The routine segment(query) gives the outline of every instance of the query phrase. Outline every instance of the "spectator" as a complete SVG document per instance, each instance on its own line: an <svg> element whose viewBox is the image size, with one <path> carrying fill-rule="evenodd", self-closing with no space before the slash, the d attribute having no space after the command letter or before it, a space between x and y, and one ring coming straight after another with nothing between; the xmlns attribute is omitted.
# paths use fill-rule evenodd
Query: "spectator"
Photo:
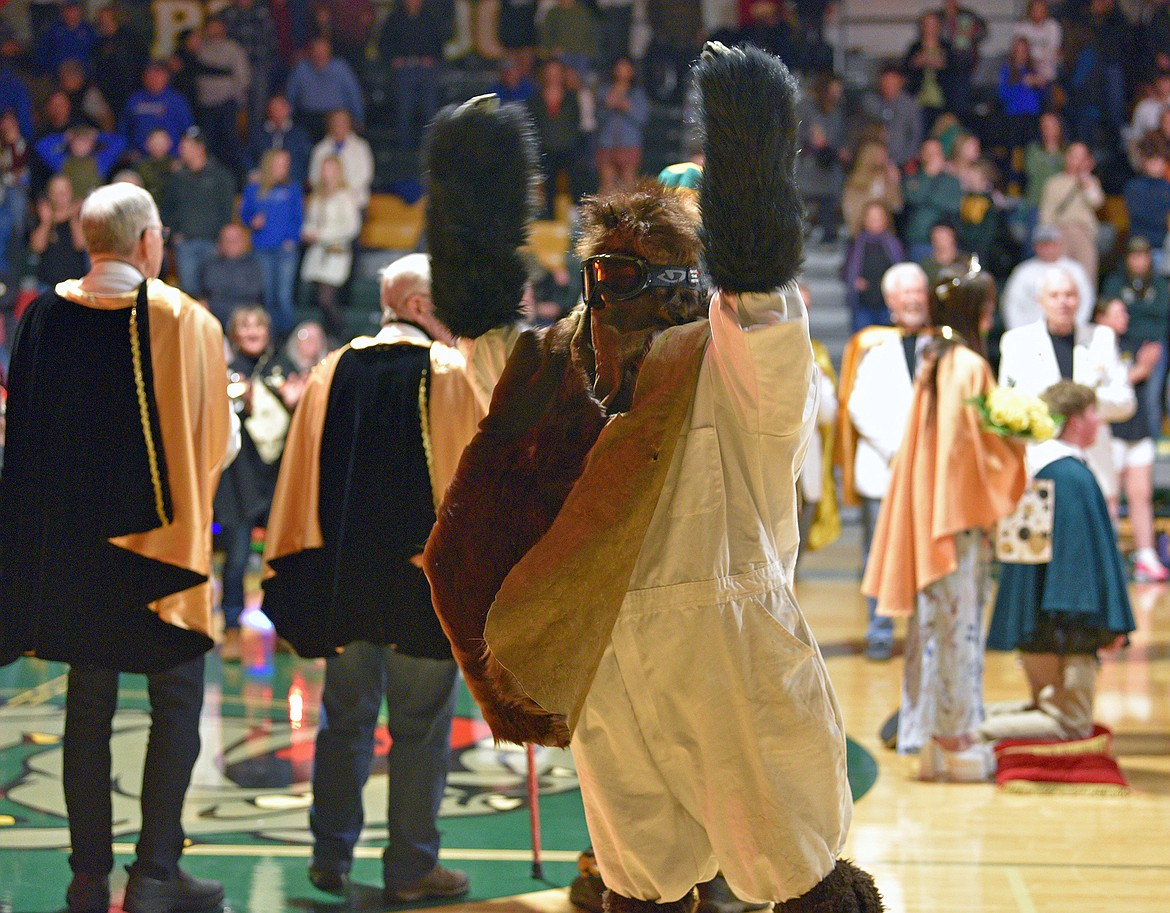
<svg viewBox="0 0 1170 913"><path fill-rule="evenodd" d="M950 44L952 65L951 93L948 108L963 117L969 112L971 105L971 81L980 63L980 47L987 35L987 23L978 13L959 4L958 0L944 0L943 7L935 12L939 20L942 39Z"/></svg>
<svg viewBox="0 0 1170 913"><path fill-rule="evenodd" d="M585 78L595 70L599 51L599 29L597 16L591 8L576 0L556 0L555 4L548 9L542 22L538 22L539 46L543 55L558 58L567 67L574 70Z"/></svg>
<svg viewBox="0 0 1170 913"><path fill-rule="evenodd" d="M115 120L120 117L129 99L142 83L143 70L149 58L149 52L139 39L135 32L127 27L121 7L112 3L98 10L96 18L97 38L93 54L93 80L112 110Z"/></svg>
<svg viewBox="0 0 1170 913"><path fill-rule="evenodd" d="M1024 148L1036 138L1037 122L1042 110L1043 100L1043 83L1031 60L1030 47L1026 39L1019 36L1013 39L1008 59L1000 68L998 91L1001 107L1006 120L1007 134L1004 138L1014 164L1017 156L1022 159Z"/></svg>
<svg viewBox="0 0 1170 913"><path fill-rule="evenodd" d="M942 112L952 107L951 97L954 92L954 67L950 43L942 37L940 21L936 12L926 12L919 17L919 35L906 51L902 64L908 76L907 89L921 107L922 131L929 131L935 120Z"/></svg>
<svg viewBox="0 0 1170 913"><path fill-rule="evenodd" d="M948 170L941 143L935 139L928 139L922 143L917 172L909 174L902 181L902 192L906 211L903 234L908 247L909 258L917 262L924 260L930 253L932 227L942 219L958 219L963 192L959 180Z"/></svg>
<svg viewBox="0 0 1170 913"><path fill-rule="evenodd" d="M1027 41L1033 66L1042 86L1047 89L1056 78L1062 55L1062 30L1060 24L1049 15L1047 0L1029 0L1024 19L1016 23L1013 30L1013 37L1022 37Z"/></svg>
<svg viewBox="0 0 1170 913"><path fill-rule="evenodd" d="M356 77L350 66L343 60L333 56L329 39L318 37L309 42L306 57L297 64L289 78L286 90L286 96L293 109L294 115L315 141L324 134L325 117L331 111L343 109L350 113L353 123L360 128L365 122L364 100Z"/></svg>
<svg viewBox="0 0 1170 913"><path fill-rule="evenodd" d="M395 136L400 149L408 151L420 149L424 130L439 108L439 78L443 39L442 24L431 0L403 0L394 6L384 23L378 41L378 51L381 64L389 69L391 76Z"/></svg>
<svg viewBox="0 0 1170 913"><path fill-rule="evenodd" d="M303 186L309 182L309 165L312 143L306 130L293 120L291 106L284 95L277 93L267 100L266 117L263 121L251 124L244 163L249 172L256 170L264 153L270 149L286 149L291 157L291 177L297 183Z"/></svg>
<svg viewBox="0 0 1170 913"><path fill-rule="evenodd" d="M1082 265L1091 282L1098 282L1098 223L1097 210L1104 204L1105 197L1099 179L1092 173L1096 162L1083 142L1072 142L1066 150L1063 171L1047 180L1042 191L1039 215L1040 222L1056 226L1060 231L1066 250L1071 257Z"/></svg>
<svg viewBox="0 0 1170 913"><path fill-rule="evenodd" d="M173 232L172 240L179 284L187 294L197 298L206 297L200 279L204 264L214 255L216 243L221 229L232 220L235 202L235 184L231 174L210 156L203 135L195 127L185 135L179 145L180 166L171 176L167 186L164 216Z"/></svg>
<svg viewBox="0 0 1170 913"><path fill-rule="evenodd" d="M1032 236L1033 256L1021 262L1014 268L1005 285L1001 303L1001 309L1005 326L1009 331L1041 320L1040 289L1043 278L1055 266L1071 276L1077 291L1079 307L1075 322L1079 327L1088 324L1092 314L1092 303L1096 301L1097 283L1091 279L1078 262L1065 255L1064 243L1060 231L1053 226L1041 224L1037 227Z"/></svg>
<svg viewBox="0 0 1170 913"><path fill-rule="evenodd" d="M797 178L808 212L808 222L815 232L819 228L823 242L831 243L836 240L840 224L841 202L846 166L849 160L849 152L846 143L846 124L842 100L844 88L842 80L833 73L818 73L812 80L811 89L802 103L799 126Z"/></svg>
<svg viewBox="0 0 1170 913"><path fill-rule="evenodd" d="M87 124L80 124L69 128L62 134L53 134L38 141L35 148L38 155L52 173L62 173L68 176L77 199L81 200L97 187L106 182L111 170L125 149L125 140L118 133L99 133L96 128Z"/></svg>
<svg viewBox="0 0 1170 913"><path fill-rule="evenodd" d="M92 26L86 21L83 3L79 0L64 0L60 5L59 19L38 38L36 50L36 64L42 73L52 75L57 73L62 63L71 59L80 63L87 73L92 71L94 50L97 42L97 36Z"/></svg>
<svg viewBox="0 0 1170 913"><path fill-rule="evenodd" d="M70 127L82 123L90 123L83 115L76 115L74 111L68 94L58 89L50 93L45 102L40 121L40 130L36 135L37 140L52 134L62 133Z"/></svg>
<svg viewBox="0 0 1170 913"><path fill-rule="evenodd" d="M540 91L533 101L531 109L534 123L542 151L541 162L544 173L544 218L554 218L558 176L566 174L570 195L574 203L585 190L585 177L582 165L581 150L584 140L578 96L567 84L565 66L559 60L551 59L543 64L539 76Z"/></svg>
<svg viewBox="0 0 1170 913"><path fill-rule="evenodd" d="M58 72L58 88L68 95L73 110L95 125L103 132L112 132L115 123L113 113L101 90L89 80L82 66L78 61L72 59L62 62Z"/></svg>
<svg viewBox="0 0 1170 913"><path fill-rule="evenodd" d="M700 0L647 0L647 17L652 35L651 43L646 53L647 83L657 95L658 101L681 100L687 91L691 65L700 53L704 37L702 29L702 5Z"/></svg>
<svg viewBox="0 0 1170 913"><path fill-rule="evenodd" d="M1160 423L1155 427L1155 416L1150 410L1149 386L1156 383L1157 367L1162 358L1167 329L1166 310L1147 327L1134 330L1127 307L1122 299L1102 297L1095 312L1095 321L1114 330L1122 359L1128 365L1127 378L1133 388L1139 406L1132 417L1111 427L1113 467L1118 476L1118 487L1125 497L1134 547L1134 580L1140 583L1163 583L1170 579L1170 571L1161 562L1155 548L1153 490L1154 437L1160 434ZM1119 514L1118 496L1114 495L1108 514L1115 517ZM1160 334L1146 339L1150 331Z"/></svg>
<svg viewBox="0 0 1170 913"><path fill-rule="evenodd" d="M311 283L316 304L320 307L326 329L333 338L341 339L345 329L345 321L340 309L339 292L349 279L353 260L352 248L361 227L360 211L346 184L343 164L340 158L330 154L320 164L318 180L308 200L300 238L307 246L301 268L301 281Z"/></svg>
<svg viewBox="0 0 1170 913"><path fill-rule="evenodd" d="M1127 134L1130 140L1131 148L1135 147L1147 134L1158 130L1163 112L1170 106L1170 72L1159 72L1149 85L1147 94L1135 106ZM1131 161L1137 163L1138 157L1131 154Z"/></svg>
<svg viewBox="0 0 1170 913"><path fill-rule="evenodd" d="M1013 509L1026 484L1022 445L981 429L969 399L991 391L995 379L982 353L995 306L993 279L984 271L963 272L962 267L942 272L930 298L931 324L951 329L929 344L914 390L906 432L898 451L888 494L882 506L862 592L877 599L879 614L908 617L908 627L896 750L902 755L919 753L920 780L982 781L995 770L992 753L978 742L977 729L983 718L983 610L990 582L985 532Z"/></svg>
<svg viewBox="0 0 1170 913"><path fill-rule="evenodd" d="M135 167L141 179L143 187L150 193L156 204L163 212L167 209L165 205L166 193L172 174L179 165L173 154L173 145L169 132L160 128L153 131L148 135L146 145L146 156L140 159Z"/></svg>
<svg viewBox="0 0 1170 913"><path fill-rule="evenodd" d="M220 230L215 254L203 263L199 275L199 285L203 293L201 300L227 330L232 314L239 308L264 303L264 278L260 267L252 253L249 229L236 222L229 222ZM265 324L269 327L270 323L265 313Z"/></svg>
<svg viewBox="0 0 1170 913"><path fill-rule="evenodd" d="M372 0L312 0L312 8L319 34L328 38L332 49L346 64L351 73L356 77L365 71L366 47L374 30L375 16L375 7ZM352 112L357 123L364 124L364 119L358 112Z"/></svg>
<svg viewBox="0 0 1170 913"><path fill-rule="evenodd" d="M1026 237L1030 239L1038 220L1038 214L1044 186L1048 179L1062 170L1064 166L1064 148L1063 125L1058 114L1049 111L1041 114L1038 123L1039 137L1024 149L1024 197L1020 221L1023 226Z"/></svg>
<svg viewBox="0 0 1170 913"><path fill-rule="evenodd" d="M1142 142L1137 150L1142 173L1126 182L1123 193L1129 218L1130 239L1137 238L1143 240L1153 256L1154 269L1161 272L1163 268L1163 247L1170 222L1170 182L1167 178L1167 159L1160 143L1146 140Z"/></svg>
<svg viewBox="0 0 1170 913"><path fill-rule="evenodd" d="M242 47L246 55L251 75L246 104L248 130L253 132L264 120L266 106L272 86L274 71L280 65L275 26L267 5L250 0L232 0L218 14L226 28L227 36Z"/></svg>
<svg viewBox="0 0 1170 913"><path fill-rule="evenodd" d="M156 128L166 129L176 147L186 131L193 125L194 121L190 106L184 97L168 85L170 76L165 64L154 62L147 65L143 73L143 88L131 95L121 116L119 130L127 139L132 150L140 155L145 153L146 137Z"/></svg>
<svg viewBox="0 0 1170 913"><path fill-rule="evenodd" d="M879 76L877 91L867 93L862 99L862 109L865 117L880 127L892 161L900 168L905 167L918 152L924 134L921 109L917 101L905 91L906 78L898 64L888 63L883 67Z"/></svg>
<svg viewBox="0 0 1170 913"><path fill-rule="evenodd" d="M928 255L919 263L926 274L928 285L933 285L943 268L968 263L970 254L959 247L957 230L953 221L944 219L937 222L930 230L930 249Z"/></svg>
<svg viewBox="0 0 1170 913"><path fill-rule="evenodd" d="M330 350L328 339L323 327L315 320L304 320L296 326L290 336L280 359L286 377L293 378L307 379L309 372L329 354Z"/></svg>
<svg viewBox="0 0 1170 913"><path fill-rule="evenodd" d="M13 58L20 48L7 27L0 23L0 112L11 109L17 118L22 136L29 138L34 135L34 126L31 95L22 78L18 76L13 63Z"/></svg>
<svg viewBox="0 0 1170 913"><path fill-rule="evenodd" d="M490 90L499 97L502 104L514 103L528 106L536 93L537 89L535 82L531 79L522 61L525 56L523 52L508 51L501 60L498 69L498 79Z"/></svg>
<svg viewBox="0 0 1170 913"><path fill-rule="evenodd" d="M203 26L201 45L196 58L205 69L196 76L196 116L211 154L238 177L242 175L242 165L239 152L240 140L238 125L240 108L246 104L252 75L245 50L227 35L226 25L220 17L211 17Z"/></svg>
<svg viewBox="0 0 1170 913"><path fill-rule="evenodd" d="M996 184L997 177L994 166L979 155L963 173L960 182L964 187L960 207L958 226L958 241L963 248L979 258L982 263L992 265L994 260L993 276L998 268L1003 241L1001 237L1002 215L998 202L999 193ZM1010 259L1003 272L1007 273L1014 261ZM971 136L966 143L961 143L957 148L970 145Z"/></svg>
<svg viewBox="0 0 1170 913"><path fill-rule="evenodd" d="M222 609L224 617L224 638L219 648L224 662L240 660L240 616L245 607L244 578L251 553L253 528L265 525L271 503L285 441L289 429L291 408L280 398L284 377L273 354L269 314L257 302L236 308L230 315L227 334L232 350L228 391L241 422L241 449L236 459L223 472L214 499L214 516L226 548L222 576Z"/></svg>
<svg viewBox="0 0 1170 913"><path fill-rule="evenodd" d="M814 433L810 437L806 456L798 474L800 555L827 546L840 537L841 525L836 496L836 484L833 469L834 430L838 420L839 409L836 386L836 376L828 349L815 338L812 342L814 369L814 381L819 393ZM800 284L800 293L807 309L810 304L810 293L806 285Z"/></svg>
<svg viewBox="0 0 1170 913"><path fill-rule="evenodd" d="M1092 32L1084 23L1074 22L1069 25L1062 48L1063 64L1059 75L1060 83L1059 100L1062 104L1064 120L1070 140L1092 145L1098 141L1104 104L1101 54Z"/></svg>
<svg viewBox="0 0 1170 913"><path fill-rule="evenodd" d="M1124 421L1135 413L1136 399L1119 356L1114 331L1105 326L1080 324L1076 320L1080 305L1076 284L1070 274L1059 267L1050 267L1040 276L1039 299L1043 317L1035 322L1009 330L1001 337L1000 385L1018 386L1025 392L1037 395L1061 379L1082 383L1095 389L1103 420L1110 422ZM1107 499L1117 496L1117 482L1110 435L1103 432L1088 453L1090 465Z"/></svg>
<svg viewBox="0 0 1170 913"><path fill-rule="evenodd" d="M860 502L862 513L862 567L868 566L874 532L891 477L891 465L905 431L922 350L930 339L928 331L928 295L924 272L914 263L895 264L882 278L882 290L896 329L880 333L872 327L852 336L843 359L840 392L841 411L849 419L842 421L843 488L847 504ZM893 619L876 614L876 600L867 598L866 658L884 662L892 657L894 637Z"/></svg>
<svg viewBox="0 0 1170 913"><path fill-rule="evenodd" d="M244 191L241 207L241 219L252 229L254 252L264 274L265 304L272 318L274 333L282 340L294 325L295 299L299 245L304 215L302 189L290 180L291 159L286 150L267 151L262 159L257 179L249 183Z"/></svg>
<svg viewBox="0 0 1170 913"><path fill-rule="evenodd" d="M1128 20L1118 7L1116 0L1090 0L1088 22L1093 41L1097 47L1101 95L1102 131L1097 139L1108 148L1117 148L1125 118L1126 92L1125 62L1134 58L1134 35Z"/></svg>
<svg viewBox="0 0 1170 913"><path fill-rule="evenodd" d="M904 260L905 254L901 243L892 230L890 214L881 202L870 202L865 207L860 231L850 243L843 267L843 277L846 287L846 298L851 316L852 330L855 334L869 325L889 325L890 315L882 290L882 278L892 266Z"/></svg>
<svg viewBox="0 0 1170 913"><path fill-rule="evenodd" d="M1102 285L1101 299L1119 298L1127 307L1128 337L1121 342L1122 350L1137 351L1134 342L1152 341L1165 344L1170 332L1170 282L1155 270L1151 251L1148 244L1139 238L1131 238L1128 243L1124 262L1121 267L1106 278ZM1141 410L1148 417L1152 436L1160 436L1165 413L1165 389L1170 357L1164 346L1162 356L1148 378L1145 386L1146 396Z"/></svg>
<svg viewBox="0 0 1170 913"><path fill-rule="evenodd" d="M319 184L322 164L327 157L334 156L340 160L346 186L361 211L368 206L374 172L374 159L369 143L353 131L353 124L347 111L339 110L330 113L327 120L328 135L313 147L309 170L309 181L314 185Z"/></svg>
<svg viewBox="0 0 1170 913"><path fill-rule="evenodd" d="M62 173L49 178L45 196L38 200L36 206L37 223L30 234L29 249L37 257L35 273L41 292L54 288L57 283L86 274L89 264L79 217L81 201L75 198L70 178Z"/></svg>
<svg viewBox="0 0 1170 913"><path fill-rule="evenodd" d="M862 143L857 151L853 167L846 181L842 199L842 206L845 224L850 237L858 234L866 205L871 202L881 202L891 214L900 212L903 207L901 188L901 176L896 165L890 161L885 144L873 140Z"/></svg>
<svg viewBox="0 0 1170 913"><path fill-rule="evenodd" d="M632 186L638 175L642 160L643 134L650 116L649 98L637 81L634 65L629 58L621 57L613 64L610 82L602 84L599 96L601 100L597 115L598 125L596 136L596 161L599 177L599 193Z"/></svg>
<svg viewBox="0 0 1170 913"><path fill-rule="evenodd" d="M1037 446L1029 460L1034 476L1055 486L1051 560L1041 564L1004 563L987 643L988 650L1020 650L1020 660L1032 694L1026 702L992 708L979 730L983 739L1086 739L1093 734L1093 708L1098 650L1111 651L1123 645L1135 627L1116 541L1101 491L1084 464L1086 449L1092 446L1100 424L1092 389L1063 380L1042 394L1052 412L1062 417L1060 437Z"/></svg>
<svg viewBox="0 0 1170 913"><path fill-rule="evenodd" d="M505 0L502 4L499 25L499 39L504 51L519 51L531 56L538 42L536 23L536 0Z"/></svg>
<svg viewBox="0 0 1170 913"><path fill-rule="evenodd" d="M630 36L634 15L634 0L596 0L600 17L599 30L599 62L605 68L611 67L619 58L631 58Z"/></svg>
<svg viewBox="0 0 1170 913"><path fill-rule="evenodd" d="M0 273L7 274L20 259L13 253L22 250L28 209L30 172L29 166L30 150L20 130L19 120L13 109L6 109L0 116L0 184L3 188L3 194L0 198L0 237L5 242L0 251Z"/></svg>

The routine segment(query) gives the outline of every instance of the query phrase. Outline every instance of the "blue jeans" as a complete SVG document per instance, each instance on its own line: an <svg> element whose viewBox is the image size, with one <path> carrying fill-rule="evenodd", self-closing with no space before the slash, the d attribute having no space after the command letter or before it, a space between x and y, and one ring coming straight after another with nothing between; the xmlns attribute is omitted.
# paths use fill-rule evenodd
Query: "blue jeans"
<svg viewBox="0 0 1170 913"><path fill-rule="evenodd" d="M223 571L223 585L222 606L225 628L239 628L239 618L245 606L244 579L251 551L252 524L248 522L223 527L222 533L225 544L225 555Z"/></svg>
<svg viewBox="0 0 1170 913"><path fill-rule="evenodd" d="M867 644L892 645L894 638L894 620L890 617L876 615L877 600L867 596L867 623L866 640ZM862 557L863 569L868 562L869 553L882 503L881 499L862 498L862 520L863 524Z"/></svg>
<svg viewBox="0 0 1170 913"><path fill-rule="evenodd" d="M383 854L384 883L388 886L405 886L418 880L436 867L440 840L436 820L445 788L450 759L450 733L455 704L457 667L454 660L434 660L401 655L391 648L358 641L348 645L342 653L327 659L313 775L313 803L310 813L310 827L314 837L313 865L345 873L351 868L354 849L364 824L362 790L369 776L373 755L375 724L384 698L392 743L388 758L388 844Z"/></svg>
<svg viewBox="0 0 1170 913"><path fill-rule="evenodd" d="M192 297L200 299L203 295L201 276L203 265L215 255L216 245L215 240L196 238L184 238L174 243L175 264L180 289Z"/></svg>
<svg viewBox="0 0 1170 913"><path fill-rule="evenodd" d="M272 319L274 336L283 337L290 332L295 322L294 302L298 268L298 250L296 244L289 244L273 249L255 249L254 254L263 274L265 293L265 305Z"/></svg>
<svg viewBox="0 0 1170 913"><path fill-rule="evenodd" d="M433 118L439 107L440 91L437 66L409 65L393 71L394 125L397 143L401 149L412 150L419 148L426 127Z"/></svg>

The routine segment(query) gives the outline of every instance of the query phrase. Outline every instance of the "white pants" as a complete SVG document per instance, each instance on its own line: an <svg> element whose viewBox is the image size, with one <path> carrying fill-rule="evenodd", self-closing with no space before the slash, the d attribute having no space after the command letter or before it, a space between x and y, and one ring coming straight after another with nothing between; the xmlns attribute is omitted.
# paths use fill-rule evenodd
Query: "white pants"
<svg viewBox="0 0 1170 913"><path fill-rule="evenodd" d="M782 901L806 893L832 870L851 818L852 802L847 781L843 724L819 651L788 590L738 598L721 606L686 604L697 588L687 584L628 595L587 697L572 743L590 833L604 883L616 893L643 901L673 902L720 870L738 898L755 902ZM664 609L664 589L679 595Z"/></svg>

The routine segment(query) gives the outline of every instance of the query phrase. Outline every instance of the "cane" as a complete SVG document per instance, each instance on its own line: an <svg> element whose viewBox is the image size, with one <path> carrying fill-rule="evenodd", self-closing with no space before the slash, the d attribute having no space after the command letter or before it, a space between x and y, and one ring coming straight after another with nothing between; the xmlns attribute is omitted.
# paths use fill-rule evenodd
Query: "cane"
<svg viewBox="0 0 1170 913"><path fill-rule="evenodd" d="M540 813L539 808L539 789L537 776L535 744L526 742L528 792L529 802L533 861L531 875L533 879L543 880Z"/></svg>

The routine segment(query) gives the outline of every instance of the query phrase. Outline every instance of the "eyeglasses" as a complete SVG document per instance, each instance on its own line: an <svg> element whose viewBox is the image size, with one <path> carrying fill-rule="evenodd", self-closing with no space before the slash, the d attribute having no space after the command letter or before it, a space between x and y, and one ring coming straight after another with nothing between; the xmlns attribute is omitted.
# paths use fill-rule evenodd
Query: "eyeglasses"
<svg viewBox="0 0 1170 913"><path fill-rule="evenodd" d="M150 225L143 229L143 236L148 230L153 229L158 231L161 239L165 243L169 238L171 234L171 230L169 227L161 225Z"/></svg>
<svg viewBox="0 0 1170 913"><path fill-rule="evenodd" d="M678 287L698 290L702 288L699 270L693 267L673 266L653 266L643 259L627 255L607 254L587 258L582 263L582 274L584 298L595 309L604 308L606 299L622 301L634 298L650 288L671 288Z"/></svg>

